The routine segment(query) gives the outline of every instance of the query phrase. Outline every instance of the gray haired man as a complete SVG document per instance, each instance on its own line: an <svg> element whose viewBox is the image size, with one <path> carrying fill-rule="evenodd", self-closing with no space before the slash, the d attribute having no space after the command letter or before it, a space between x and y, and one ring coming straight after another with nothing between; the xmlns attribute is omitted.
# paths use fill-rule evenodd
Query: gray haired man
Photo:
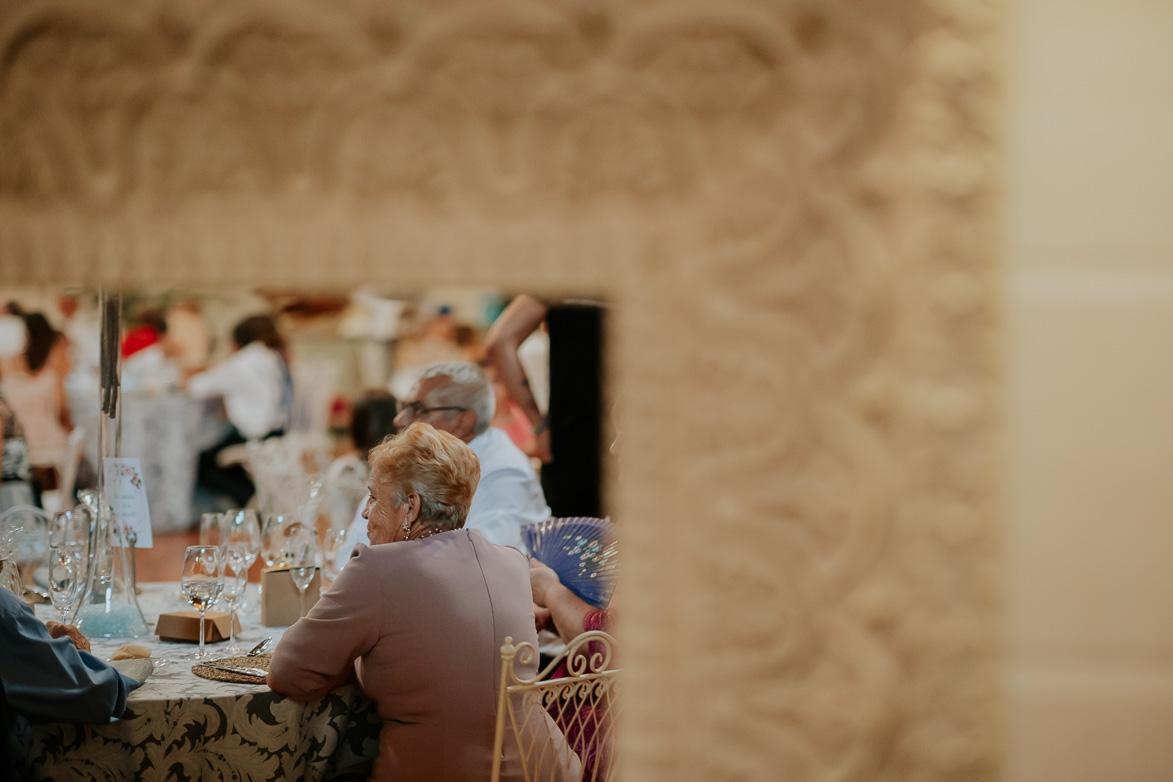
<svg viewBox="0 0 1173 782"><path fill-rule="evenodd" d="M472 362L446 361L427 365L405 397L399 401L399 412L393 423L401 430L418 420L452 434L468 444L480 461L481 475L463 528L479 530L489 542L525 550L520 533L523 526L548 519L550 515L539 481L526 456L503 431L490 427L495 405L494 392L482 369ZM360 536L353 536L356 542L367 542L363 522ZM354 545L345 545L347 559Z"/></svg>

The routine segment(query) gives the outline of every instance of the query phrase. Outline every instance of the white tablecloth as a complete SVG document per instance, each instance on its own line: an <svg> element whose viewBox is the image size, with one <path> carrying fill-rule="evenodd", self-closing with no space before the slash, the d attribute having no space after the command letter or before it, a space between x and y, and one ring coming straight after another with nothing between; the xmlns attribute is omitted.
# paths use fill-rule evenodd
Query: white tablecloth
<svg viewBox="0 0 1173 782"><path fill-rule="evenodd" d="M129 696L125 718L104 726L16 723L16 740L38 779L162 780L166 779L327 780L343 770L368 767L376 755L380 721L374 706L353 683L307 704L296 703L262 686L205 680L191 672L196 645L164 642L153 636L133 641L151 648L155 660L169 660ZM160 612L189 608L180 597L178 583L144 584L139 600L147 621L152 625ZM243 612L238 640L246 649L272 635L275 645L285 628L260 627L256 585L249 585L250 607ZM91 639L93 653L104 659L128 639ZM47 605L37 607L38 618L53 619L56 613ZM226 655L227 642L208 646L218 656Z"/></svg>

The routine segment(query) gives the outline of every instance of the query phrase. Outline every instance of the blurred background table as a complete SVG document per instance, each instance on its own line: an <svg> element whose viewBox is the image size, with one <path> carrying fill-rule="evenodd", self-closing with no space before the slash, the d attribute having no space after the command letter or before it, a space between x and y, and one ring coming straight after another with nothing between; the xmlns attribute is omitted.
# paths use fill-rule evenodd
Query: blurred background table
<svg viewBox="0 0 1173 782"><path fill-rule="evenodd" d="M151 518L152 531L156 533L186 530L192 527L197 518L193 503L199 454L219 441L224 435L227 427L218 402L191 398L177 392L129 393L123 397L121 454L126 457L137 457L141 462Z"/></svg>

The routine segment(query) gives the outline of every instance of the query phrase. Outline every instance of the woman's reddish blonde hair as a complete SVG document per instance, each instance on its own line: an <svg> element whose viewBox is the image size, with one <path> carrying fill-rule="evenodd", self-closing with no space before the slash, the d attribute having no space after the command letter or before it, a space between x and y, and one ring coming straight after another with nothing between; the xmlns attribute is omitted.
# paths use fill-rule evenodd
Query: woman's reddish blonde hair
<svg viewBox="0 0 1173 782"><path fill-rule="evenodd" d="M386 439L372 450L369 457L371 479L389 487L397 509L401 507L410 493L417 494L421 499L420 522L443 531L463 527L480 475L479 462L474 452L458 438L422 422L415 422L398 434Z"/></svg>

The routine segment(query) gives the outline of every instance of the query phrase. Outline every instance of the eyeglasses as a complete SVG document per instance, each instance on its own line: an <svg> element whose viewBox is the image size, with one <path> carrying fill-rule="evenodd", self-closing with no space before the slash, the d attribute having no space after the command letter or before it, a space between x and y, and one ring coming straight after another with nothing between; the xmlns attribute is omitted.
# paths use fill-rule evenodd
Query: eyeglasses
<svg viewBox="0 0 1173 782"><path fill-rule="evenodd" d="M456 406L441 406L429 407L418 401L407 403L398 403L397 408L399 414L408 413L411 417L416 418L422 416L427 413L438 411L467 411L468 408Z"/></svg>

